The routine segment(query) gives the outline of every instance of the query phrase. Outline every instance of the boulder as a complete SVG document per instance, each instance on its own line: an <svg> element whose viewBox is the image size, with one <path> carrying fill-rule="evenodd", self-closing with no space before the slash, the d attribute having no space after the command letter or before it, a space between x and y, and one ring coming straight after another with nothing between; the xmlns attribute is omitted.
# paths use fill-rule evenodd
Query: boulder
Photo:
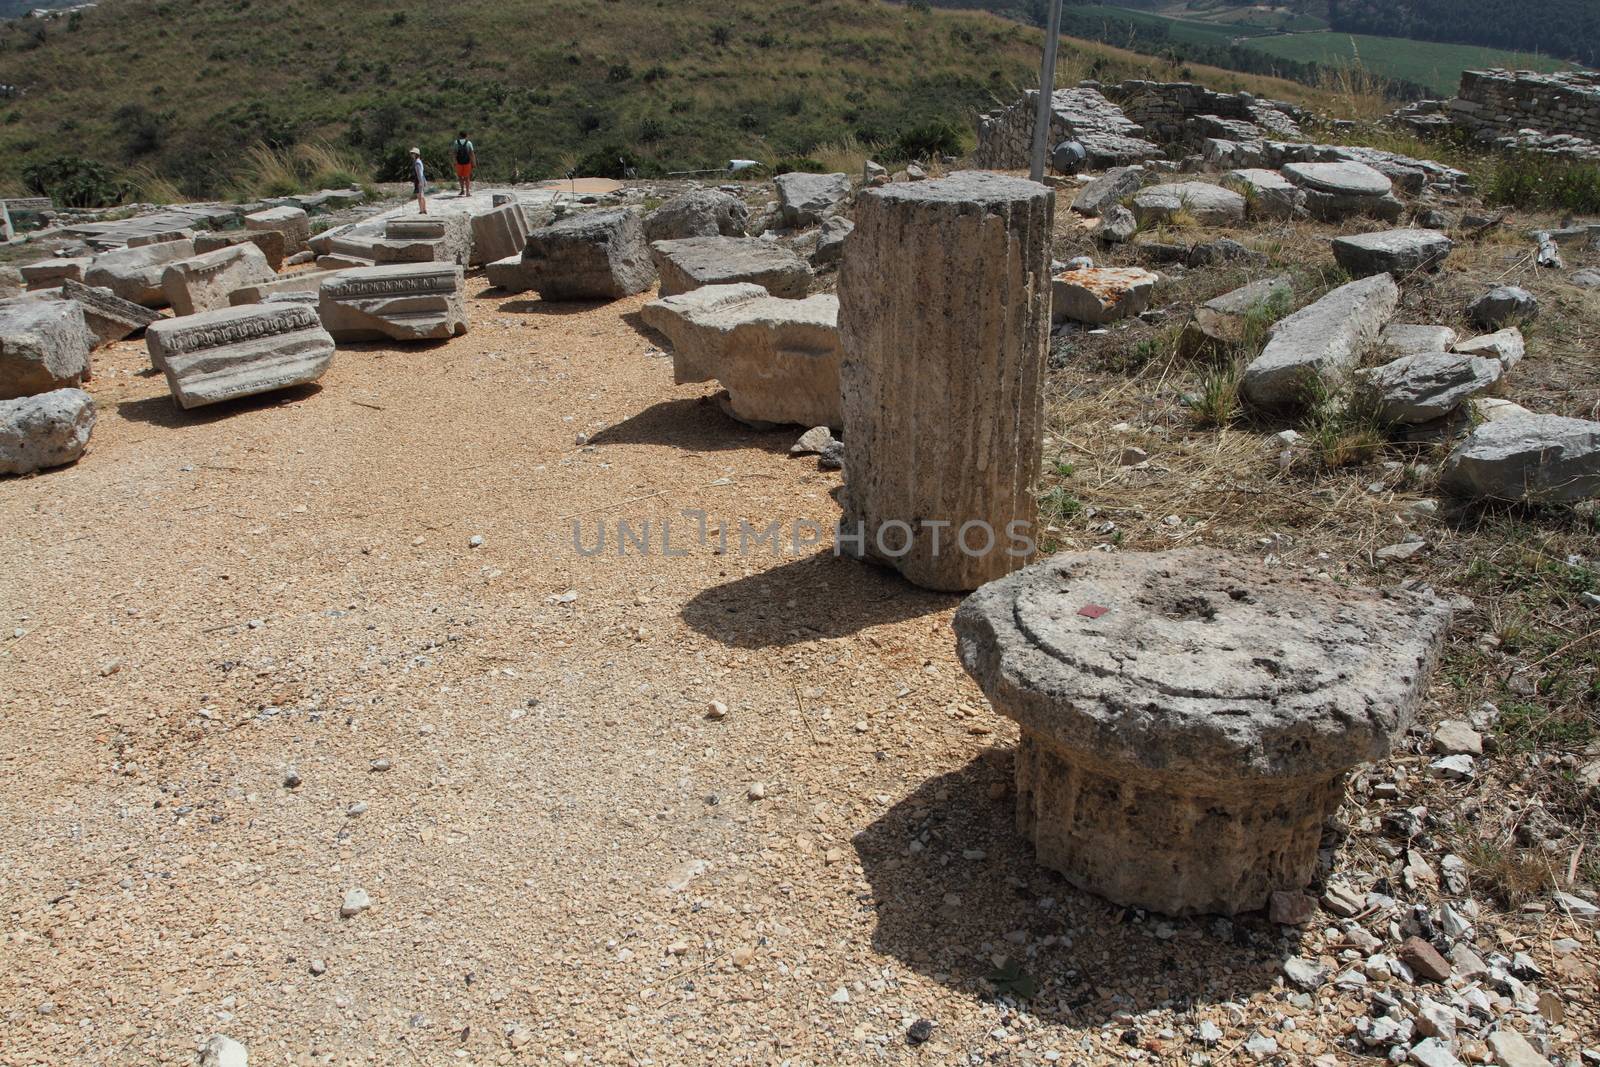
<svg viewBox="0 0 1600 1067"><path fill-rule="evenodd" d="M293 255L308 248L310 239L310 222L308 213L300 207L280 206L245 215L243 221L245 229L254 231L273 230L281 231L284 235L284 255Z"/></svg>
<svg viewBox="0 0 1600 1067"><path fill-rule="evenodd" d="M115 295L125 300L151 308L164 308L170 305L162 285L162 278L168 265L182 259L191 258L194 254L193 241L182 240L129 249L122 249L95 256L83 276L84 284L94 287L110 289Z"/></svg>
<svg viewBox="0 0 1600 1067"><path fill-rule="evenodd" d="M873 161L869 160L864 163L863 172L863 180L865 185L872 187L878 187L889 183L890 177L888 169Z"/></svg>
<svg viewBox="0 0 1600 1067"><path fill-rule="evenodd" d="M830 217L823 222L819 235L816 249L811 256L811 261L814 266L825 266L837 263L842 257L846 239L855 227L854 221L838 215Z"/></svg>
<svg viewBox="0 0 1600 1067"><path fill-rule="evenodd" d="M1244 220L1246 204L1242 196L1228 189L1202 182L1180 182L1149 187L1134 195L1133 211L1140 223L1170 222L1181 213L1190 217L1202 225L1225 226L1236 224Z"/></svg>
<svg viewBox="0 0 1600 1067"><path fill-rule="evenodd" d="M849 198L852 189L849 177L844 173L824 174L795 173L778 175L774 180L778 194L781 217L784 226L790 228L803 228L820 224L824 218L833 213Z"/></svg>
<svg viewBox="0 0 1600 1067"><path fill-rule="evenodd" d="M1306 215L1306 193L1276 171L1264 169L1242 169L1230 172L1221 179L1223 185L1245 196L1248 214L1253 218L1292 219Z"/></svg>
<svg viewBox="0 0 1600 1067"><path fill-rule="evenodd" d="M1138 315L1148 308L1155 284L1160 278L1155 273L1134 267L1089 268L1062 272L1054 277L1052 297L1052 322L1071 321L1099 325Z"/></svg>
<svg viewBox="0 0 1600 1067"><path fill-rule="evenodd" d="M152 364L164 373L173 396L184 409L188 409L317 381L330 366L335 342L323 328L314 307L284 304L235 307L160 321L147 328L146 341Z"/></svg>
<svg viewBox="0 0 1600 1067"><path fill-rule="evenodd" d="M92 262L92 257L58 257L24 265L19 269L27 290L34 291L58 287L67 279L81 282L85 271Z"/></svg>
<svg viewBox="0 0 1600 1067"><path fill-rule="evenodd" d="M1363 278L1382 273L1388 273L1400 278L1420 271L1438 269L1453 250L1453 242L1442 233L1424 229L1398 229L1336 238L1332 241L1333 254L1339 265L1355 277Z"/></svg>
<svg viewBox="0 0 1600 1067"><path fill-rule="evenodd" d="M1190 249L1186 258L1187 265L1191 267L1202 267L1223 264L1231 264L1249 267L1266 267L1271 261L1265 253L1257 252L1230 238L1224 237L1198 244Z"/></svg>
<svg viewBox="0 0 1600 1067"><path fill-rule="evenodd" d="M1270 411L1301 407L1316 398L1320 391L1339 389L1358 362L1364 349L1376 340L1398 303L1399 288L1389 274L1379 274L1341 286L1312 304L1272 325L1268 342L1261 354L1247 366L1241 380L1240 393L1253 405Z"/></svg>
<svg viewBox="0 0 1600 1067"><path fill-rule="evenodd" d="M108 289L88 287L68 278L62 285L63 296L79 305L96 348L127 338L144 329L162 317L160 313L118 297Z"/></svg>
<svg viewBox="0 0 1600 1067"><path fill-rule="evenodd" d="M1600 423L1561 416L1531 414L1501 418L1478 427L1447 458L1441 477L1441 487L1457 496L1545 504L1570 502L1600 495Z"/></svg>
<svg viewBox="0 0 1600 1067"><path fill-rule="evenodd" d="M92 337L80 307L75 301L54 299L28 299L0 306L0 401L29 396L79 385L89 374Z"/></svg>
<svg viewBox="0 0 1600 1067"><path fill-rule="evenodd" d="M1102 212L1100 219L1093 232L1094 239L1106 244L1121 244L1130 241L1138 233L1138 221L1131 211L1119 205L1114 205Z"/></svg>
<svg viewBox="0 0 1600 1067"><path fill-rule="evenodd" d="M86 448L96 419L95 405L89 394L78 388L61 388L30 396L0 400L0 475L25 475L75 462Z"/></svg>
<svg viewBox="0 0 1600 1067"><path fill-rule="evenodd" d="M252 243L241 243L170 264L162 275L163 290L176 315L185 316L228 307L230 295L237 289L273 280L276 276L263 252Z"/></svg>
<svg viewBox="0 0 1600 1067"><path fill-rule="evenodd" d="M519 256L525 247L531 227L520 204L514 201L471 216L471 265L478 266L496 262L508 257Z"/></svg>
<svg viewBox="0 0 1600 1067"><path fill-rule="evenodd" d="M519 254L489 263L484 270L491 285L509 294L523 293L532 289L537 279L538 271L526 269L522 256Z"/></svg>
<svg viewBox="0 0 1600 1067"><path fill-rule="evenodd" d="M1459 337L1454 329L1442 326L1394 323L1384 328L1379 339L1379 347L1390 356L1396 358L1405 356L1448 351Z"/></svg>
<svg viewBox="0 0 1600 1067"><path fill-rule="evenodd" d="M647 290L657 276L638 216L630 210L619 208L586 212L567 217L530 233L523 257L525 271L532 274L535 290L546 300L614 300Z"/></svg>
<svg viewBox="0 0 1600 1067"><path fill-rule="evenodd" d="M1180 337L1179 350L1186 358L1227 354L1250 338L1253 322L1257 338L1264 337L1271 324L1286 313L1293 299L1293 287L1289 277L1281 276L1256 281L1207 301L1196 308L1193 318Z"/></svg>
<svg viewBox="0 0 1600 1067"><path fill-rule="evenodd" d="M1459 353L1497 359L1507 371L1521 361L1526 352L1525 340L1518 327L1509 327L1497 332L1472 338L1455 344L1452 350Z"/></svg>
<svg viewBox="0 0 1600 1067"><path fill-rule="evenodd" d="M1438 351L1400 357L1380 367L1357 372L1358 395L1382 423L1413 425L1427 423L1451 414L1465 401L1492 388L1505 372L1498 360Z"/></svg>
<svg viewBox="0 0 1600 1067"><path fill-rule="evenodd" d="M319 309L324 327L338 341L390 339L400 341L445 340L468 332L462 269L450 263L429 263L379 266L341 271L321 283Z"/></svg>
<svg viewBox="0 0 1600 1067"><path fill-rule="evenodd" d="M1530 292L1518 286L1499 286L1482 295L1469 305L1468 314L1474 324L1488 331L1496 331L1508 326L1515 326L1536 319L1539 309L1538 301Z"/></svg>
<svg viewBox="0 0 1600 1067"><path fill-rule="evenodd" d="M696 237L744 237L750 213L743 199L719 190L697 189L679 195L668 200L644 218L642 225L647 242L678 240Z"/></svg>
<svg viewBox="0 0 1600 1067"><path fill-rule="evenodd" d="M748 282L760 285L774 296L791 299L803 298L809 291L813 276L811 268L795 253L776 243L759 239L715 236L655 242L650 249L661 280L660 295L667 296L688 292L706 285L724 285Z"/></svg>
<svg viewBox="0 0 1600 1067"><path fill-rule="evenodd" d="M1071 210L1079 214L1092 217L1102 216L1113 207L1119 206L1141 189L1148 173L1144 167L1138 165L1112 168L1080 189L1072 201Z"/></svg>
<svg viewBox="0 0 1600 1067"><path fill-rule="evenodd" d="M252 244L264 254L271 269L275 272L282 269L287 258L285 236L280 230L255 230L253 231L205 232L197 234L193 241L196 255L213 252L246 243Z"/></svg>
<svg viewBox="0 0 1600 1067"><path fill-rule="evenodd" d="M837 428L841 426L840 362L842 357L838 327L838 298L826 293L796 301L768 295L759 285L748 284L710 285L650 302L642 312L645 323L665 335L672 343L675 381L679 384L717 380L727 390L730 413L741 420L757 424L791 423Z"/></svg>

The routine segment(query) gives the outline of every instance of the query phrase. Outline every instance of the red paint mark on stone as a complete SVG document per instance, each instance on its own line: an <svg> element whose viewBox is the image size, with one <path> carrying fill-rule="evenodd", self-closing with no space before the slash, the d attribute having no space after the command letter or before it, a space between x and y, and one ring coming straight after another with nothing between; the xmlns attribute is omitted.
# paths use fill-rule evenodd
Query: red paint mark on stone
<svg viewBox="0 0 1600 1067"><path fill-rule="evenodd" d="M1098 619L1107 613L1111 609L1097 604L1092 603L1085 606L1078 611L1078 615L1086 617L1090 619Z"/></svg>

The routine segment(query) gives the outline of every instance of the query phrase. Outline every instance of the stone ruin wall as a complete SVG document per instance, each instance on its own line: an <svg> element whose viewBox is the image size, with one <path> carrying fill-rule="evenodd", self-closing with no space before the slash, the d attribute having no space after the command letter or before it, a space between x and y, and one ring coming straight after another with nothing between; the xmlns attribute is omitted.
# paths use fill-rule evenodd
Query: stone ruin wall
<svg viewBox="0 0 1600 1067"><path fill-rule="evenodd" d="M1463 72L1458 97L1446 105L1453 123L1464 128L1512 135L1529 128L1547 135L1565 134L1600 143L1600 73L1574 72L1548 75L1500 70Z"/></svg>
<svg viewBox="0 0 1600 1067"><path fill-rule="evenodd" d="M1159 147L1143 139L1141 128L1091 85L1055 91L1052 101L1053 111L1048 144L1052 147L1066 140L1077 139L1086 147L1090 169L1100 169L1163 156ZM982 169L1005 170L1027 169L1030 165L1037 90L1028 92L1012 106L979 116L974 165Z"/></svg>
<svg viewBox="0 0 1600 1067"><path fill-rule="evenodd" d="M1105 96L1119 105L1127 117L1142 128L1146 136L1159 143L1196 145L1208 137L1233 137L1239 139L1258 139L1264 134L1289 138L1300 134L1296 119L1304 114L1287 102L1260 99L1249 93L1218 93L1196 83L1131 80L1102 88Z"/></svg>

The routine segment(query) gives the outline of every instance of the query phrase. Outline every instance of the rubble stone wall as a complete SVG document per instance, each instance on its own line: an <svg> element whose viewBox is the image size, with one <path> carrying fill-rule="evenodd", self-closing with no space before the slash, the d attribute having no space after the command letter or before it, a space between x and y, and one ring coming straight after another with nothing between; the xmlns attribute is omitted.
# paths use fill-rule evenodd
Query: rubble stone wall
<svg viewBox="0 0 1600 1067"><path fill-rule="evenodd" d="M1446 105L1454 123L1465 128L1511 134L1530 128L1546 135L1565 134L1600 142L1600 74L1589 72L1569 72L1542 74L1496 70L1463 72L1458 97Z"/></svg>
<svg viewBox="0 0 1600 1067"><path fill-rule="evenodd" d="M1141 128L1095 88L1081 87L1055 91L1049 146L1075 139L1085 146L1090 169L1101 169L1162 157L1164 152L1142 136ZM974 162L978 168L997 170L1027 169L1030 163L1037 91L1030 91L1010 107L980 116Z"/></svg>
<svg viewBox="0 0 1600 1067"><path fill-rule="evenodd" d="M1218 93L1195 83L1133 80L1103 87L1103 94L1120 106L1127 117L1143 129L1145 136L1163 144L1197 144L1206 137L1231 137L1235 139L1258 139L1264 133L1278 137L1295 136L1300 132L1294 118L1299 110L1287 103L1261 99L1249 93Z"/></svg>

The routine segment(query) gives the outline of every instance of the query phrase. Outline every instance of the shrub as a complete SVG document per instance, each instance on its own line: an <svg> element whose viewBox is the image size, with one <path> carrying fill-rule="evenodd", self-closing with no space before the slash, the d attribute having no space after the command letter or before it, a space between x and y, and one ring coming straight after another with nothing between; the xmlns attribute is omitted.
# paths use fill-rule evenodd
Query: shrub
<svg viewBox="0 0 1600 1067"><path fill-rule="evenodd" d="M58 205L77 208L106 207L121 203L134 192L129 183L111 168L101 163L74 156L58 156L51 159L26 164L22 173L25 184L38 195L51 197Z"/></svg>
<svg viewBox="0 0 1600 1067"><path fill-rule="evenodd" d="M948 120L936 120L902 131L894 141L891 158L897 161L912 160L930 160L944 154L959 155L963 147L963 133L955 123Z"/></svg>
<svg viewBox="0 0 1600 1067"><path fill-rule="evenodd" d="M1526 152L1510 154L1496 161L1484 192L1487 203L1529 209L1551 209L1583 214L1600 212L1600 167L1593 163L1564 160L1543 153Z"/></svg>

